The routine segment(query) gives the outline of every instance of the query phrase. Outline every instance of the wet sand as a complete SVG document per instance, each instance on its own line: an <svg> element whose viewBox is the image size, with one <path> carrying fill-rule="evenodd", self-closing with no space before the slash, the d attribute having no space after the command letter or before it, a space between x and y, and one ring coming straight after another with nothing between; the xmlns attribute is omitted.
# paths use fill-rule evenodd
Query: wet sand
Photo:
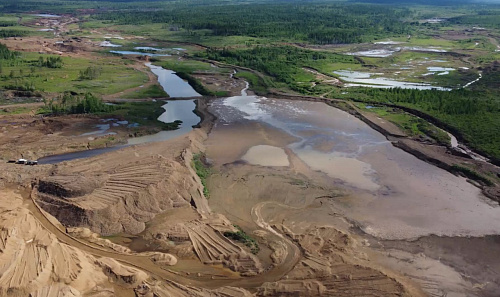
<svg viewBox="0 0 500 297"><path fill-rule="evenodd" d="M355 117L322 103L267 99L251 96L243 97L239 96L213 103L214 113L221 116L218 125L238 127L239 131L246 130L241 127L247 125L258 125L287 134L298 140L286 146L312 170L324 173L332 178L331 184L343 186L354 194L349 199L342 199L341 207L345 215L358 222L365 232L381 238L392 239L409 239L432 234L447 236L479 236L499 233L500 227L500 208L490 205L485 197L480 194L480 190L467 182L464 178L458 177L425 162L395 147L380 134ZM251 129L245 132L245 142L255 145L264 144L269 145L260 132L252 133ZM219 136L217 125L212 134L215 139ZM250 147L243 147L239 151L246 151ZM226 164L232 160L225 159Z"/></svg>
<svg viewBox="0 0 500 297"><path fill-rule="evenodd" d="M256 218L248 209L260 208L259 220L271 225L283 225L293 229L303 231L310 227L325 224L349 232L353 226L359 227L371 241L372 246L385 256L372 256L376 263L405 275L417 282L430 295L443 296L495 296L492 292L499 286L494 281L496 274L478 272L481 266L492 260L491 267L496 267L500 262L487 255L482 256L473 246L461 243L463 250L452 249L439 242L428 244L427 251L411 240L434 234L465 242L468 236L484 236L500 233L500 209L483 196L478 189L465 180L427 163L395 147L382 135L351 115L322 103L268 99L251 96L237 96L226 100L218 98L209 109L219 118L207 142L207 155L221 172L210 178L209 188L214 194L210 201L211 208L225 215L233 221L252 230L259 230ZM264 168L238 162L250 148L269 144L284 149L290 162L289 166ZM475 261L459 261L457 256L445 262L440 262L449 253L475 255ZM493 242L485 241L484 247L491 246ZM478 278L466 276L477 272ZM260 159L265 163L267 156Z"/></svg>
<svg viewBox="0 0 500 297"><path fill-rule="evenodd" d="M411 255L418 255L420 262L434 262L436 266L439 264L444 266L454 267L455 271L450 271L446 278L443 278L441 283L433 283L429 276L431 265L423 265L424 269L413 272L418 276L426 279L429 286L434 286L434 291L442 296L447 285L453 293L446 296L468 296L472 295L487 296L497 296L500 291L500 246L500 236L470 237L440 237L432 235L420 238L414 241L384 241L380 242L380 247L390 251L392 255L397 256L393 250L402 250L401 254L406 252ZM401 261L396 261L400 263L393 263L394 267L401 265ZM424 259L426 255L428 259Z"/></svg>

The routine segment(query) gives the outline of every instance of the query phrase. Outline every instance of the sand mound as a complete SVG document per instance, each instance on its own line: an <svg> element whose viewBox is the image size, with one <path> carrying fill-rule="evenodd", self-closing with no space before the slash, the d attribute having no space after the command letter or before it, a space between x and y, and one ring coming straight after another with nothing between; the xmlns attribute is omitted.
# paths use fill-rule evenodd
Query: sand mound
<svg viewBox="0 0 500 297"><path fill-rule="evenodd" d="M240 272L244 276L250 276L259 274L264 270L258 258L243 249L219 233L211 227L201 222L191 222L186 226L195 251L200 260L206 264L222 264L234 271Z"/></svg>
<svg viewBox="0 0 500 297"><path fill-rule="evenodd" d="M66 228L66 232L72 236L77 238L82 239L95 244L99 246L105 247L121 253L131 253L132 251L128 248L121 245L115 244L110 241L111 240L101 238L98 234L93 232L87 228L75 227L73 228Z"/></svg>
<svg viewBox="0 0 500 297"><path fill-rule="evenodd" d="M169 254L161 253L155 253L151 256L151 260L155 263L157 263L163 265L171 266L176 265L177 262L177 258L174 256Z"/></svg>
<svg viewBox="0 0 500 297"><path fill-rule="evenodd" d="M119 283L134 286L138 285L148 277L146 273L137 269L125 266L121 264L115 260L110 258L102 258L96 261L96 263L103 268L104 273L110 278L112 279L114 283Z"/></svg>
<svg viewBox="0 0 500 297"><path fill-rule="evenodd" d="M137 234L145 230L145 223L153 219L155 215L174 208L195 206L200 213L210 213L209 209L203 194L202 186L190 165L192 156L191 152L186 149L191 144L188 138L181 138L167 146L156 144L128 148L86 160L81 160L55 166L54 171L51 176L40 179L33 193L41 207L54 216L66 227L86 227L99 234L108 235L119 233Z"/></svg>
<svg viewBox="0 0 500 297"><path fill-rule="evenodd" d="M44 287L37 291L30 294L30 297L78 297L82 296L80 292L73 288L69 286L67 286L63 284L55 284L57 285L48 286Z"/></svg>
<svg viewBox="0 0 500 297"><path fill-rule="evenodd" d="M265 283L259 289L257 296L281 296L294 293L300 296L402 296L411 296L401 283L377 269L370 267L367 263L352 256L352 251L356 244L350 236L332 227L312 227L301 234L295 234L282 225L282 232L294 239L304 252L304 257L287 276L287 280Z"/></svg>
<svg viewBox="0 0 500 297"><path fill-rule="evenodd" d="M55 235L46 230L26 207L20 195L11 191L3 191L0 200L0 296L26 296L30 294L34 297L57 296L81 296L94 290L102 291L105 296L112 296L113 289L108 280L109 276L128 285L134 285L143 280L148 276L134 268L126 267L111 259L105 258L98 259L75 248L60 242Z"/></svg>
<svg viewBox="0 0 500 297"><path fill-rule="evenodd" d="M310 281L284 281L272 283L265 283L259 290L259 296L279 296L284 295L284 292L289 292L297 296L325 296L326 288L320 281Z"/></svg>
<svg viewBox="0 0 500 297"><path fill-rule="evenodd" d="M153 283L145 283L137 288L135 291L137 297L169 297L173 296L180 297L205 297L209 296L218 297L249 297L254 295L244 289L232 287L222 287L215 290L210 290L181 285L176 283L157 282Z"/></svg>

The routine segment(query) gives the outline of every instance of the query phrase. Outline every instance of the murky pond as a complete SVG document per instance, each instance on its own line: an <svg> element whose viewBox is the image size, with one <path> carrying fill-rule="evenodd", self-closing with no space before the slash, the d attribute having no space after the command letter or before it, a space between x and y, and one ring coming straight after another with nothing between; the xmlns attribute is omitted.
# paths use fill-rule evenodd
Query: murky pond
<svg viewBox="0 0 500 297"><path fill-rule="evenodd" d="M359 56L370 57L380 57L378 58L388 57L392 55L396 52L396 50L386 49L375 49L371 50L361 51L350 53L347 54L350 55Z"/></svg>
<svg viewBox="0 0 500 297"><path fill-rule="evenodd" d="M168 123L178 120L183 121L179 128L180 129L163 131L150 135L132 138L128 139L127 145L122 145L104 148L81 151L44 157L39 159L38 160L39 164L53 164L65 161L91 157L123 148L129 145L134 145L152 142L162 141L184 135L193 129L193 126L197 125L200 121L200 119L193 111L196 106L195 100L179 100L175 101L169 101L161 107L165 109L165 111L157 120ZM106 132L113 124L101 124L96 126L98 130L85 133L79 136L102 136L115 134L112 132ZM129 125L127 121L117 121L118 125Z"/></svg>
<svg viewBox="0 0 500 297"><path fill-rule="evenodd" d="M45 18L58 18L62 17L59 15L51 14L47 14L41 13L43 14L33 14L33 16L35 16Z"/></svg>
<svg viewBox="0 0 500 297"><path fill-rule="evenodd" d="M390 79L383 77L371 77L375 74L370 73L355 71L343 70L333 71L344 81L348 82L347 87L360 87L383 88L397 88L410 89L429 90L434 89L444 91L448 91L452 89L446 88L432 85L427 83L418 83L401 81ZM435 67L429 67L433 68L447 69L449 68Z"/></svg>
<svg viewBox="0 0 500 297"><path fill-rule="evenodd" d="M131 145L153 142L162 141L183 135L192 130L192 128L200 122L200 118L193 112L195 110L196 106L195 100L178 100L174 101L170 101L161 107L165 109L165 111L158 119L160 122L169 123L179 120L183 121L179 128L180 129L159 132L155 134L131 138L128 139L128 144Z"/></svg>
<svg viewBox="0 0 500 297"><path fill-rule="evenodd" d="M440 67L430 66L432 67L427 67L427 70L431 73L437 73L437 75L446 75L450 73L450 71L454 71L455 70L454 68L446 67Z"/></svg>
<svg viewBox="0 0 500 297"><path fill-rule="evenodd" d="M116 44L114 44L109 41L102 41L99 45L102 47L122 47L122 45Z"/></svg>
<svg viewBox="0 0 500 297"><path fill-rule="evenodd" d="M157 56L171 56L168 54L159 54L146 52L132 51L113 51L115 50L109 52L112 53L124 55L133 55L150 56L154 57Z"/></svg>
<svg viewBox="0 0 500 297"><path fill-rule="evenodd" d="M403 43L403 42L390 41L386 41L374 42L370 47L362 46L360 50L355 51L347 53L346 54L350 55L367 57L384 58L389 57L396 53L403 51L429 52L434 53L444 53L448 51L440 47L436 47L404 46L395 46Z"/></svg>
<svg viewBox="0 0 500 297"><path fill-rule="evenodd" d="M272 146L266 145L258 145L250 148L242 158L242 160L246 161L251 164L255 165L270 166L289 166L289 162L288 157L284 150L284 149Z"/></svg>
<svg viewBox="0 0 500 297"><path fill-rule="evenodd" d="M382 238L395 239L407 239L432 234L447 236L477 236L500 233L500 208L490 204L488 199L482 196L479 189L468 183L463 179L427 163L395 147L382 135L354 116L322 103L282 100L252 96L237 96L224 99L218 99L212 103L211 110L219 118L210 138L218 140L208 143L208 150L224 152L228 144L244 146L241 154L232 160L247 159L251 152L251 163L270 167L268 153L281 155L284 149L290 157L298 158L312 170L323 173L330 179L332 185L346 189L351 194L337 200L337 206L348 217L358 222L365 232ZM262 132L266 130L278 130L296 140L286 142L279 150L264 148L266 153L262 154L262 147L256 153L254 148L275 141ZM236 126L240 132L232 130Z"/></svg>
<svg viewBox="0 0 500 297"><path fill-rule="evenodd" d="M150 51L160 51L164 50L164 49L152 47L144 46L140 46L138 47L134 47L135 50Z"/></svg>
<svg viewBox="0 0 500 297"><path fill-rule="evenodd" d="M388 41L384 41L374 42L374 44L390 45L393 45L402 44L403 42L394 41L390 40L386 40Z"/></svg>

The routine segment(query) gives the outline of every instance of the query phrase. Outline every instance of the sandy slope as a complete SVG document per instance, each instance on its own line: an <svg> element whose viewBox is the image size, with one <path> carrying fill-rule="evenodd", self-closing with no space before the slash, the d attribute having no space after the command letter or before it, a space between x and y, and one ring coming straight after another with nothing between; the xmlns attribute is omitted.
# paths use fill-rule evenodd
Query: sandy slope
<svg viewBox="0 0 500 297"><path fill-rule="evenodd" d="M10 190L4 190L0 202L0 290L2 296L26 296L29 292L36 296L80 296L87 293L98 291L104 294L100 296L113 296L113 285L108 281L112 278L130 285L136 285L148 277L145 273L134 268L124 266L109 258L97 258L76 248L60 242L54 235L44 228L28 209L20 194Z"/></svg>

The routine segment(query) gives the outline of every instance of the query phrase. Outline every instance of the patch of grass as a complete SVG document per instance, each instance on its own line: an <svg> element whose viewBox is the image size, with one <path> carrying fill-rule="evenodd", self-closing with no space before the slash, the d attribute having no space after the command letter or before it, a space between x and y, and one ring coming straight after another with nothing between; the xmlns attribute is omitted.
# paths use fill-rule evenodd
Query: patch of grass
<svg viewBox="0 0 500 297"><path fill-rule="evenodd" d="M165 110L161 107L166 103L161 101L155 102L149 101L151 102L130 102L120 103L116 105L116 110L111 114L114 116L120 116L132 123L137 123L141 126L159 127L162 130L173 130L178 129L178 127L181 123L180 121L176 121L171 123L164 123L157 120L158 118Z"/></svg>
<svg viewBox="0 0 500 297"><path fill-rule="evenodd" d="M238 241L242 243L246 246L250 248L250 249L253 254L257 254L260 250L260 248L256 240L252 238L241 229L238 225L234 225L234 227L238 230L235 232L224 232L223 234L224 236L233 240Z"/></svg>
<svg viewBox="0 0 500 297"><path fill-rule="evenodd" d="M253 73L246 71L239 71L233 76L237 78L242 78L246 80L249 84L251 89L257 94L260 95L264 95L268 93L268 89L269 87L272 83L268 80L266 80L260 77Z"/></svg>
<svg viewBox="0 0 500 297"><path fill-rule="evenodd" d="M25 107L17 107L15 108L6 108L0 109L0 115L11 115L27 113L31 111L31 108Z"/></svg>
<svg viewBox="0 0 500 297"><path fill-rule="evenodd" d="M410 45L419 46L432 46L449 47L453 47L456 45L453 41L431 37L427 38L412 38L410 39L408 44Z"/></svg>
<svg viewBox="0 0 500 297"><path fill-rule="evenodd" d="M413 137L426 136L434 140L438 143L444 145L450 145L450 136L444 131L431 124L425 120L412 115L398 109L380 106L370 108L366 108L367 104L358 103L357 106L367 111L375 113L379 116L393 123L399 127L408 135Z"/></svg>
<svg viewBox="0 0 500 297"><path fill-rule="evenodd" d="M210 168L205 164L204 159L205 161L205 156L202 154L195 154L193 157L192 163L192 167L195 169L196 173L200 178L201 182L203 186L203 192L206 198L209 198L209 192L207 187L207 183L206 181L209 176L211 172Z"/></svg>
<svg viewBox="0 0 500 297"><path fill-rule="evenodd" d="M311 83L311 82L316 80L315 75L310 72L303 70L302 70L293 74L292 76L295 82L300 83Z"/></svg>
<svg viewBox="0 0 500 297"><path fill-rule="evenodd" d="M310 67L312 67L322 73L327 75L331 75L334 76L333 71L342 70L355 70L360 69L362 68L362 64L347 63L328 63L314 62L310 62Z"/></svg>
<svg viewBox="0 0 500 297"><path fill-rule="evenodd" d="M128 99L132 99L153 98L166 98L170 96L163 90L163 89L160 85L156 84L149 86L141 89L137 91L129 93L123 96L121 96L121 98Z"/></svg>
<svg viewBox="0 0 500 297"><path fill-rule="evenodd" d="M110 146L116 142L116 138L113 136L108 136L106 137L102 137L98 138L91 142L90 141L90 146L94 148L97 148L106 147Z"/></svg>
<svg viewBox="0 0 500 297"><path fill-rule="evenodd" d="M63 65L61 68L56 68L36 67L39 57L57 57L59 56L23 52L21 57L13 62L2 62L2 73L0 76L0 88L11 85L23 85L28 84L33 86L35 90L53 93L62 93L68 91L74 91L78 93L82 93L91 92L99 95L112 94L120 92L130 88L137 87L148 81L147 75L130 67L124 59L109 56L100 58L97 61L83 58L76 58L62 57ZM80 72L86 70L89 66L98 64L101 68L101 72L99 77L92 80L84 81L79 80ZM11 71L13 75L10 76Z"/></svg>
<svg viewBox="0 0 500 297"><path fill-rule="evenodd" d="M494 186L494 184L491 180L479 173L474 170L464 166L456 164L455 163L452 167L454 171L459 172L463 174L468 178L472 179L473 180L477 180L483 183L488 186Z"/></svg>
<svg viewBox="0 0 500 297"><path fill-rule="evenodd" d="M186 72L176 72L176 75L183 79L187 81L192 88L198 93L205 96L216 96L217 93L212 91L207 88L198 80L197 79Z"/></svg>
<svg viewBox="0 0 500 297"><path fill-rule="evenodd" d="M229 72L229 70L225 68L221 68L213 67L208 63L194 60L180 60L176 59L166 59L153 63L155 65L178 72L184 72L190 74L194 72Z"/></svg>
<svg viewBox="0 0 500 297"><path fill-rule="evenodd" d="M80 26L81 29L93 29L104 28L108 26L109 26L109 22L105 21L91 20L93 21L86 21L81 23Z"/></svg>

